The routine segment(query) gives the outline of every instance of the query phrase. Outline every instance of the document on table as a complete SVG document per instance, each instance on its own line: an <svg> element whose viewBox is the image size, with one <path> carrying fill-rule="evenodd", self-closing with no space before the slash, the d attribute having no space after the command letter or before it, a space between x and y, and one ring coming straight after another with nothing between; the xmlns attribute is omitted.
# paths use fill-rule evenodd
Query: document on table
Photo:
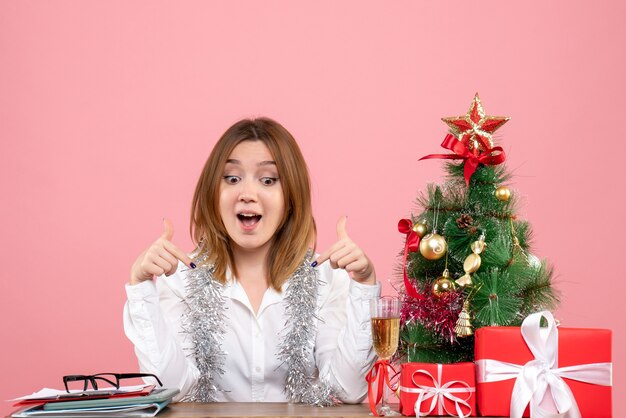
<svg viewBox="0 0 626 418"><path fill-rule="evenodd" d="M154 417L171 402L171 398L163 402L157 403L137 404L124 406L102 407L75 409L53 410L44 410L41 405L28 407L18 411L11 416L15 418L44 417L62 417L85 418L120 417Z"/></svg>
<svg viewBox="0 0 626 418"><path fill-rule="evenodd" d="M155 387L152 385L147 385L128 386L124 386L117 389L113 387L96 390L89 390L85 391L75 390L68 392L64 390L45 388L31 394L16 398L11 400L16 402L45 401L69 398L76 398L105 397L109 396L139 393L150 387Z"/></svg>
<svg viewBox="0 0 626 418"><path fill-rule="evenodd" d="M43 400L33 405L34 400L41 396L55 396L54 391L41 391L28 396L29 400L20 400L29 403L11 416L17 418L40 417L73 417L77 418L118 417L153 417L169 404L173 398L179 393L179 389L159 388L141 396L112 395L104 398L87 396L82 398L76 398L60 401L65 399L55 398L50 401Z"/></svg>

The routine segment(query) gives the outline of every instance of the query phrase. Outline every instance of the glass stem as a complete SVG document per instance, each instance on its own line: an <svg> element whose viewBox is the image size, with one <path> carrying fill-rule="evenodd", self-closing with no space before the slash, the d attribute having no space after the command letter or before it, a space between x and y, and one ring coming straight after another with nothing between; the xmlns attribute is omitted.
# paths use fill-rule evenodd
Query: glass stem
<svg viewBox="0 0 626 418"><path fill-rule="evenodd" d="M383 389L381 404L381 409L386 412L386 411L388 408L388 398L387 400L388 394L388 389L389 389L386 383L384 381L383 385Z"/></svg>
<svg viewBox="0 0 626 418"><path fill-rule="evenodd" d="M379 413L381 416L396 415L392 411L388 403L389 387L386 381L383 381L381 404L379 409ZM388 374L383 372L380 378L383 378L384 374ZM389 372L388 368L385 372ZM391 378L389 375L389 379Z"/></svg>

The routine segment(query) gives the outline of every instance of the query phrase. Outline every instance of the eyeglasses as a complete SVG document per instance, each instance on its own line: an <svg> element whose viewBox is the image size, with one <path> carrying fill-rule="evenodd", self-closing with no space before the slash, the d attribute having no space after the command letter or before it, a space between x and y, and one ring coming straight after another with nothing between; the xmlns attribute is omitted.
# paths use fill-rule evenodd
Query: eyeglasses
<svg viewBox="0 0 626 418"><path fill-rule="evenodd" d="M134 378L151 377L155 379L161 387L163 385L159 378L155 374L141 373L125 373L121 374L117 373L100 373L93 375L71 375L63 376L63 380L66 391L70 394L70 390L68 384L71 382L83 382L83 391L88 390L88 385L90 382L94 390L98 390L97 379L108 383L118 389L120 388L120 380Z"/></svg>

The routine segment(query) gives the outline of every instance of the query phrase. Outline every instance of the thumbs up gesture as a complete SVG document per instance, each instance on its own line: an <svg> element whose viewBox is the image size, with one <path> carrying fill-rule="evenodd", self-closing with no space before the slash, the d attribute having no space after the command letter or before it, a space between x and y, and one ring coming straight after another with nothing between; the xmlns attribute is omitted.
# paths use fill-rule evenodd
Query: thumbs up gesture
<svg viewBox="0 0 626 418"><path fill-rule="evenodd" d="M349 272L355 281L365 284L376 284L376 278L375 271L373 265L362 249L352 241L347 232L347 216L342 216L337 223L337 241L329 248L317 257L312 265L316 266L328 260L333 268L342 268Z"/></svg>
<svg viewBox="0 0 626 418"><path fill-rule="evenodd" d="M171 242L174 232L172 222L168 219L164 219L163 224L164 230L162 235L146 250L136 259L131 269L130 285L134 285L147 280L151 280L154 276L158 276L163 274L170 275L176 271L179 260L191 268L196 268L190 257Z"/></svg>

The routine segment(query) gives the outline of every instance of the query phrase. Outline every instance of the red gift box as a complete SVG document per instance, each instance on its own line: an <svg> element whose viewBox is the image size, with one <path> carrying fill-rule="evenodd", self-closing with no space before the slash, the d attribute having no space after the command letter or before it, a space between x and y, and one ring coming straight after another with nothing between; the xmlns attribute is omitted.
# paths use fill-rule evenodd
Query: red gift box
<svg viewBox="0 0 626 418"><path fill-rule="evenodd" d="M400 411L403 415L416 416L416 403L419 403L419 411L422 416L433 415L476 416L475 397L475 364L467 363L444 364L422 363L405 363L401 365L400 390Z"/></svg>
<svg viewBox="0 0 626 418"><path fill-rule="evenodd" d="M535 393L536 397L535 405L540 405L542 409L550 409L556 413L556 406L568 406L569 400L562 398L574 396L572 408L578 407L582 417L589 418L611 417L612 410L611 363L611 330L556 327L552 316L548 311L530 315L521 327L482 327L475 332L475 357L477 368L477 401L479 413L484 416L513 416L511 405L514 387L520 371L519 366L524 366L524 379L549 379L553 382L557 381L558 386L551 386L545 397L539 393ZM517 411L525 417L531 416L528 404L528 395L515 397ZM528 337L527 321L534 316L534 336ZM541 317L548 319L548 327L539 327ZM567 389L560 390L563 381L571 390L571 395L567 395ZM515 393L519 396L524 385L520 381ZM549 356L545 356L545 351L550 351L554 360L551 366ZM525 387L543 387L535 381ZM551 393L559 399L557 403L550 395ZM518 366L517 370L504 370ZM522 334L523 328L525 332L526 340Z"/></svg>

